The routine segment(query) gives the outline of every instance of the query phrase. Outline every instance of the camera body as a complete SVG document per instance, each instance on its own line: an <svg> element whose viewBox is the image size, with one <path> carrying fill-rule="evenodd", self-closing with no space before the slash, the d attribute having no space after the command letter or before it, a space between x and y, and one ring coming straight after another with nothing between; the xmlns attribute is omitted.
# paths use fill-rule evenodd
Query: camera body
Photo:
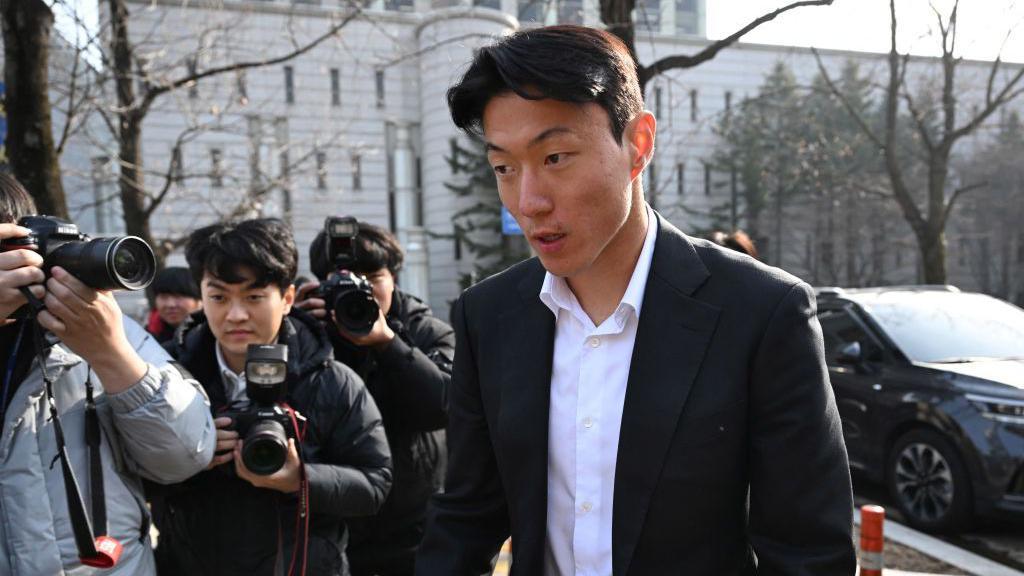
<svg viewBox="0 0 1024 576"><path fill-rule="evenodd" d="M246 377L246 391L251 406L243 410L218 413L218 417L228 417L232 419L231 428L237 431L243 440L242 460L248 470L259 475L271 475L283 466L287 458L288 438L295 438L292 417L283 405L287 392L287 346L282 344L270 344L266 345L250 344L247 350L245 373Z"/></svg>
<svg viewBox="0 0 1024 576"><path fill-rule="evenodd" d="M28 249L38 252L44 259L44 270L48 275L53 266L60 266L87 285L95 289L104 290L124 289L139 290L149 285L155 276L156 263L153 251L146 242L136 236L128 236L92 239L79 231L76 224L51 216L26 216L17 221L20 226L30 229L31 233L27 237L5 239L0 244L0 251Z"/></svg>
<svg viewBox="0 0 1024 576"><path fill-rule="evenodd" d="M329 309L333 310L335 320L348 331L357 335L364 335L369 333L378 319L380 310L373 295L372 286L366 278L351 271L357 260L358 221L352 217L328 217L325 221L326 256L336 271L319 289L319 294L325 301Z"/></svg>

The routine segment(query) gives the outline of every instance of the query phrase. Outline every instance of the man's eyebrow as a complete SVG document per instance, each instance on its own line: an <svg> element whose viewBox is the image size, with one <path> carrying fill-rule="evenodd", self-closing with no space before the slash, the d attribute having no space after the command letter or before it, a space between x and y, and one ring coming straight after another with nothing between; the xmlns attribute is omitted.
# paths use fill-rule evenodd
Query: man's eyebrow
<svg viewBox="0 0 1024 576"><path fill-rule="evenodd" d="M227 286L221 282L217 280L207 280L206 283L208 287L221 290L227 290ZM247 290L255 288L262 288L259 286L255 286L256 281L250 281L243 286L242 290Z"/></svg>
<svg viewBox="0 0 1024 576"><path fill-rule="evenodd" d="M535 137L528 143L527 148L532 147L541 143L545 140L556 135L565 134L572 134L573 132L570 128L562 126L555 126L544 131ZM507 151L495 144L485 141L485 148L486 152L505 152Z"/></svg>

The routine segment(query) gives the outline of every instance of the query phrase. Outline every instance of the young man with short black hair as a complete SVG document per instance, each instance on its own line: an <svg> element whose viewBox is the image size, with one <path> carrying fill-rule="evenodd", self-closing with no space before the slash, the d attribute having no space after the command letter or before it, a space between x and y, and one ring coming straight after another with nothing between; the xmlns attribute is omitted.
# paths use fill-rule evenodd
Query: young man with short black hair
<svg viewBox="0 0 1024 576"><path fill-rule="evenodd" d="M456 126L483 137L501 198L538 255L464 291L454 311L457 342L448 430L449 464L445 492L436 497L416 565L419 576L464 576L486 572L502 541L511 534L514 576L581 574L738 576L751 574L837 576L854 574L851 483L840 422L829 383L812 289L795 277L730 250L684 235L645 203L641 175L653 155L656 121L644 108L635 64L627 46L608 32L576 26L560 26L519 31L479 50L462 79L447 94Z"/></svg>
<svg viewBox="0 0 1024 576"><path fill-rule="evenodd" d="M142 478L161 483L179 482L203 469L213 457L215 433L208 405L198 384L173 367L166 352L136 323L124 317L111 291L92 289L59 266L44 274L44 257L32 249L0 250L0 443L0 576L74 574L78 575L153 576L156 572L149 538L150 518L143 498ZM58 413L68 465L74 472L94 537L103 534L120 542L122 551L115 565L107 569L91 568L81 562L75 536L87 532L86 520L71 514L77 500L65 490L75 491L57 458L61 448L46 392L45 377L52 378L53 404ZM35 215L36 208L25 188L8 174L0 173L0 241L24 239L31 231L15 224L20 217ZM23 314L27 301L20 288L26 287L47 305L34 319ZM93 453L87 431L91 414L96 414L100 427L98 450ZM36 349L36 340L44 329L59 338L61 342ZM89 410L87 384L92 381L96 412ZM103 502L104 515L96 503Z"/></svg>
<svg viewBox="0 0 1024 576"><path fill-rule="evenodd" d="M247 407L245 368L247 349L250 344L287 344L288 350L287 404L305 418L301 441L289 440L286 461L278 471L266 476L249 471L240 457L243 443L230 418L217 416L218 452L208 470L160 496L161 559L171 563L160 568L168 574L269 576L288 573L291 566L303 567L306 575L348 575L345 558L346 518L373 515L383 503L391 484L390 456L378 409L357 375L333 359L331 347L323 328L313 317L292 307L298 256L290 229L278 219L261 219L203 227L192 234L186 249L187 263L202 292L203 314L181 329L170 347L173 355L204 385L216 413ZM308 559L303 563L303 518L298 515L303 477L308 481Z"/></svg>
<svg viewBox="0 0 1024 576"><path fill-rule="evenodd" d="M401 290L396 283L405 255L396 238L386 230L364 222L357 222L356 251L351 271L363 276L371 283L373 295L379 306L379 317L367 335L353 335L331 319L324 301L314 294L320 283L313 282L300 288L300 300L298 304L323 320L334 347L336 358L362 376L381 411L394 462L394 484L391 494L378 515L352 522L349 556L353 576L412 576L415 553L422 537L428 501L442 486L446 455L444 429L447 422L447 397L454 351L454 334L452 328L433 315L429 307L416 297ZM338 272L328 259L325 232L320 232L309 248L311 269L321 282Z"/></svg>
<svg viewBox="0 0 1024 576"><path fill-rule="evenodd" d="M167 267L156 274L152 284L147 288L147 292L151 297L154 305L147 323L147 330L162 344L171 340L177 327L191 314L201 308L201 298L198 287L187 268L181 267Z"/></svg>

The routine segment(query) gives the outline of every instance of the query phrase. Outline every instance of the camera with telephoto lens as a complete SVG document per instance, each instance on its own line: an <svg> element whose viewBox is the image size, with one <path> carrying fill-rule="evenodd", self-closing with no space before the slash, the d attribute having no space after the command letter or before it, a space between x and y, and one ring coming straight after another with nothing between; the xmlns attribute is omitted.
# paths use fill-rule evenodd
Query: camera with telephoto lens
<svg viewBox="0 0 1024 576"><path fill-rule="evenodd" d="M251 403L247 409L217 414L216 417L229 417L232 421L231 428L235 430L243 440L241 458L246 468L257 475L271 475L283 466L287 458L289 438L294 438L293 423L290 415L282 405L287 393L287 346L282 344L265 345L249 344L245 366L246 393Z"/></svg>
<svg viewBox="0 0 1024 576"><path fill-rule="evenodd" d="M145 241L135 236L127 236L92 239L79 231L75 224L50 216L28 216L20 219L18 225L30 229L31 233L25 237L4 239L0 244L0 252L21 249L28 249L38 252L44 259L43 269L48 275L53 266L60 266L91 288L102 290L112 290L116 289L139 290L148 286L155 277L156 263L153 251Z"/></svg>
<svg viewBox="0 0 1024 576"><path fill-rule="evenodd" d="M335 320L350 333L357 335L364 335L369 333L378 319L380 311L379 306L373 296L372 286L366 278L351 271L357 261L357 252L358 221L353 217L328 217L325 222L326 253L328 260L336 271L319 288L320 295L334 313Z"/></svg>

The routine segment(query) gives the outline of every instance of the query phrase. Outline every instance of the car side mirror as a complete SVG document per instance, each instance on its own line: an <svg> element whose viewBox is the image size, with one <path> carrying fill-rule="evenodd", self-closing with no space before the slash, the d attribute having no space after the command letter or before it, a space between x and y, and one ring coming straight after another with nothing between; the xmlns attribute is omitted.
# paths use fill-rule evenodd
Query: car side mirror
<svg viewBox="0 0 1024 576"><path fill-rule="evenodd" d="M860 365L863 361L863 357L861 345L857 340L842 347L837 358L837 362L841 364L852 365Z"/></svg>

